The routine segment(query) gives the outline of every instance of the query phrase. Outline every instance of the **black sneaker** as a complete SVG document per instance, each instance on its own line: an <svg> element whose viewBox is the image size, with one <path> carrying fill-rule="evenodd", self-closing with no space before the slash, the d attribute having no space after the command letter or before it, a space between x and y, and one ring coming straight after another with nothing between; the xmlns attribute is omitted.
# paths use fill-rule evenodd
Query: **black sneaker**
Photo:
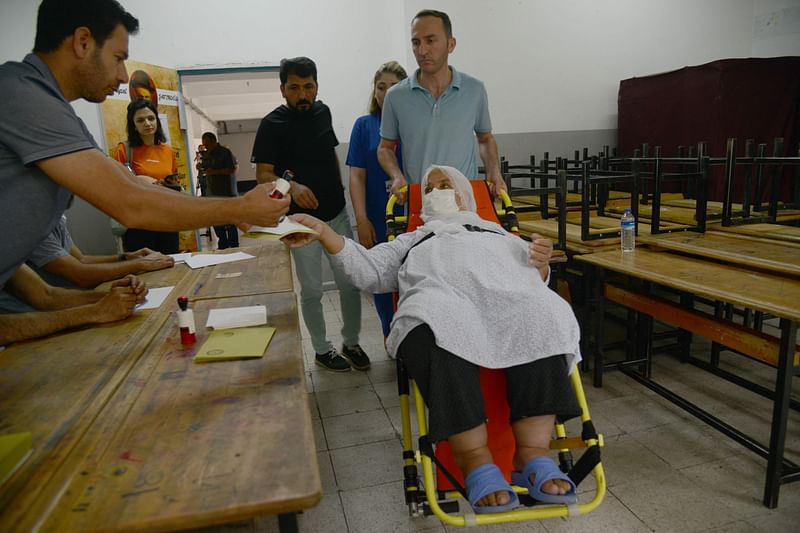
<svg viewBox="0 0 800 533"><path fill-rule="evenodd" d="M324 354L316 354L315 359L316 364L334 372L346 372L351 370L351 367L347 360L340 355L335 349L331 348L331 350Z"/></svg>
<svg viewBox="0 0 800 533"><path fill-rule="evenodd" d="M342 354L349 360L352 367L358 370L366 370L370 368L370 360L366 353L362 349L359 345L354 345L350 347L342 345Z"/></svg>

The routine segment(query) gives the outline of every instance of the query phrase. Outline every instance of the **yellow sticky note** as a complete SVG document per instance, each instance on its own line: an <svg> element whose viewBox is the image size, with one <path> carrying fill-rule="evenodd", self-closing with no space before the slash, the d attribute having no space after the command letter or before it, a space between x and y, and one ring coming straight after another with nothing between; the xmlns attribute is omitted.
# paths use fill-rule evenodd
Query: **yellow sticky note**
<svg viewBox="0 0 800 533"><path fill-rule="evenodd" d="M195 363L200 363L262 357L276 329L268 326L237 328L212 331L206 341L196 354L194 358Z"/></svg>

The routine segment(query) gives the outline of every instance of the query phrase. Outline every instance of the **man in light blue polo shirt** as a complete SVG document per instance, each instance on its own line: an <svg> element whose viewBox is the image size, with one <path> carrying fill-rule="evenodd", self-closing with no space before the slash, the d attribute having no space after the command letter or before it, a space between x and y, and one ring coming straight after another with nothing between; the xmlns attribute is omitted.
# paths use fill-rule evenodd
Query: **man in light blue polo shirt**
<svg viewBox="0 0 800 533"><path fill-rule="evenodd" d="M412 48L419 67L414 75L394 86L386 95L382 113L378 159L385 172L392 178L391 191L403 203L406 196L398 191L408 182L419 183L426 169L432 164L454 166L470 179L478 179L476 143L494 193L506 188L500 169L496 142L491 132L491 121L488 109L488 99L483 82L448 66L448 57L456 45L449 16L445 13L433 10L422 10L413 18L411 32ZM404 165L407 175L403 175L395 155L395 144L399 140L403 147Z"/></svg>

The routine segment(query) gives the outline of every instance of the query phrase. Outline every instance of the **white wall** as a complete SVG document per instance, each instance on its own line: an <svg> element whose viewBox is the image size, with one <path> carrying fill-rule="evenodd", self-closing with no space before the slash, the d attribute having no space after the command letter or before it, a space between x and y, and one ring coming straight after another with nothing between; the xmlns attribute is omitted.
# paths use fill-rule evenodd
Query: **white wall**
<svg viewBox="0 0 800 533"><path fill-rule="evenodd" d="M759 57L768 57L790 55L800 55L800 0L755 0L753 32L753 42L752 55Z"/></svg>
<svg viewBox="0 0 800 533"><path fill-rule="evenodd" d="M319 65L320 97L332 107L337 135L344 141L355 118L364 112L372 74L379 63L395 57L412 70L415 65L409 44L409 21L421 7L439 8L451 14L458 43L452 64L487 81L496 133L606 129L616 128L616 97L619 80L731 57L800 54L800 36L796 21L800 0L610 0L603 2L587 0L471 0L407 0L400 2L389 0L299 0L290 3L271 0L239 0L226 3L223 10L216 0L165 3L158 0L129 0L122 3L141 20L141 33L131 40L131 58L175 68L253 64L276 65L283 56L306 55L315 59ZM36 4L30 0L4 0L0 12L0 60L17 59L32 47ZM773 13L784 14L778 30L756 32L756 22Z"/></svg>
<svg viewBox="0 0 800 533"><path fill-rule="evenodd" d="M451 64L484 80L492 103L492 117L497 133L615 129L619 81L630 77L655 73L729 57L750 56L753 9L753 0L609 0L601 2L586 0L530 0L511 2L484 0L469 1L441 0L431 4L450 14L457 43ZM424 0L407 0L407 19L431 3Z"/></svg>

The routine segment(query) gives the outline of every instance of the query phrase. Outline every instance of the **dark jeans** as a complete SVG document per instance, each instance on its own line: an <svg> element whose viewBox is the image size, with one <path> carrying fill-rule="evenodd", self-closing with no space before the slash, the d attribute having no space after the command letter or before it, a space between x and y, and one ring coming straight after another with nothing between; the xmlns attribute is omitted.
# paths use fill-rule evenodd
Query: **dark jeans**
<svg viewBox="0 0 800 533"><path fill-rule="evenodd" d="M218 239L218 250L239 246L238 231L236 225L223 225L219 226L213 226Z"/></svg>
<svg viewBox="0 0 800 533"><path fill-rule="evenodd" d="M429 436L437 442L480 425L486 420L480 382L480 367L436 345L434 333L427 324L422 324L409 332L400 345L398 352L410 375L415 381L429 409ZM562 354L503 369L507 384L507 399L510 409L510 423L522 418L555 414L563 420L579 416L581 411L570 382L566 360Z"/></svg>
<svg viewBox="0 0 800 533"><path fill-rule="evenodd" d="M122 237L123 243L123 247L126 252L133 252L143 248L147 248L165 254L174 254L179 252L179 233L175 232L160 232L131 228L129 228Z"/></svg>

